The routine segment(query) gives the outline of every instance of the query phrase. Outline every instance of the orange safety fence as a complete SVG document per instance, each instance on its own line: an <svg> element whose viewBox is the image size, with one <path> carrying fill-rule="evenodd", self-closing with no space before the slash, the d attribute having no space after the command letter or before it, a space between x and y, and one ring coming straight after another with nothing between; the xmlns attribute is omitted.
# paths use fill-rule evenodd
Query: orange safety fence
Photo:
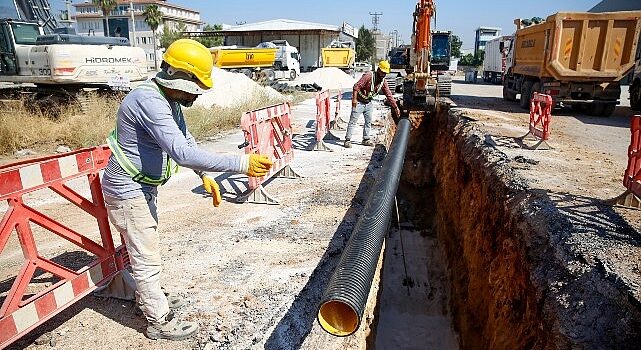
<svg viewBox="0 0 641 350"><path fill-rule="evenodd" d="M546 143L550 136L551 111L553 106L552 96L535 92L530 103L530 111L529 130L527 134L520 139L531 139L538 142L537 144L527 148L534 149L548 149L552 148Z"/></svg>
<svg viewBox="0 0 641 350"><path fill-rule="evenodd" d="M605 202L612 205L620 205L638 209L641 209L641 115L634 115L631 120L631 139L628 151L628 165L625 171L623 181L626 191L620 196Z"/></svg>
<svg viewBox="0 0 641 350"><path fill-rule="evenodd" d="M60 155L44 157L0 166L0 201L6 200L8 205L0 224L0 255L4 252L10 238L16 233L22 251L23 259L22 266L0 308L0 348L4 348L108 281L129 264L124 243L115 249L112 237L98 172L106 166L110 153L108 146L81 149ZM88 238L88 232L79 232L66 226L50 216L25 203L24 198L37 190L50 190L76 206L97 221L101 243ZM37 237L32 230L32 223L78 247L96 257L90 264L76 270L64 266L45 257L37 243ZM53 275L54 283L38 292L33 292L30 286L37 270ZM91 200L69 187L68 182L83 177L88 178Z"/></svg>
<svg viewBox="0 0 641 350"><path fill-rule="evenodd" d="M317 109L316 116L315 131L316 141L313 150L324 151L333 151L324 143L324 139L339 139L330 133L330 128L332 123L331 108L331 98L329 90L324 90L316 95L315 100ZM336 100L335 112L337 116L340 111L340 100Z"/></svg>
<svg viewBox="0 0 641 350"><path fill-rule="evenodd" d="M279 202L267 193L263 185L267 181L273 177L300 178L292 169L290 165L294 158L292 143L292 130L290 118L291 108L289 104L285 103L244 113L241 119L241 128L245 134L246 144L244 148L246 154L263 154L271 156L274 164L268 175L261 177L249 177L248 188L247 192L241 195L238 200L245 202L268 204L279 204Z"/></svg>

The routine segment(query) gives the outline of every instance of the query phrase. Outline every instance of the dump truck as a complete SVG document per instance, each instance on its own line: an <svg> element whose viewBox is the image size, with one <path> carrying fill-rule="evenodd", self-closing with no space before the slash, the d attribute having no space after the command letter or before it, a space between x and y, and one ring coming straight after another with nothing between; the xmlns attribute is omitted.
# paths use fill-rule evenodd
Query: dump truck
<svg viewBox="0 0 641 350"><path fill-rule="evenodd" d="M483 64L483 81L491 83L498 84L502 83L506 68L508 51L512 40L512 36L501 36L487 42L485 46L485 54Z"/></svg>
<svg viewBox="0 0 641 350"><path fill-rule="evenodd" d="M210 48L213 58L214 66L237 73L242 73L254 80L269 83L278 79L287 79L294 80L300 73L300 56L296 47L292 46L286 41L260 43L258 47L247 47L225 46Z"/></svg>
<svg viewBox="0 0 641 350"><path fill-rule="evenodd" d="M620 82L634 67L641 26L641 11L623 11L619 12L591 13L561 12L549 16L543 23L521 28L521 20L515 20L517 28L508 53L507 72L503 84L503 99L516 101L516 95L520 94L520 107L529 108L530 98L535 91L551 95L556 106L570 106L574 109L584 111L592 115L610 116L619 102L621 90Z"/></svg>
<svg viewBox="0 0 641 350"><path fill-rule="evenodd" d="M636 67L630 87L629 91L630 95L630 105L633 110L637 111L641 111L641 48L639 48L638 51Z"/></svg>
<svg viewBox="0 0 641 350"><path fill-rule="evenodd" d="M322 67L336 67L350 74L354 74L355 68L355 59L356 55L354 42L333 41L326 47L321 49L321 55Z"/></svg>

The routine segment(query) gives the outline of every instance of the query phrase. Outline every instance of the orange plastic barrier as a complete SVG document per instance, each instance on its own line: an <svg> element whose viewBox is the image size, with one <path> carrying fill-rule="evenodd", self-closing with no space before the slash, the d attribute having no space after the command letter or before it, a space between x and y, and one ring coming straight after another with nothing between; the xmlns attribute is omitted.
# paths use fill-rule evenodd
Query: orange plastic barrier
<svg viewBox="0 0 641 350"><path fill-rule="evenodd" d="M63 154L9 164L0 167L0 200L8 201L8 208L0 223L0 255L3 252L11 235L16 232L24 257L24 261L20 270L0 309L0 348L4 348L19 338L77 301L110 279L129 264L124 243L119 248L114 248L98 172L106 166L111 150L106 146L82 149ZM101 244L90 239L24 203L23 196L41 189L49 189L75 205L94 218L97 222L101 238ZM42 256L39 251L30 223L37 225L95 256L95 260L90 264L76 271L56 263ZM28 288L37 270L52 274L59 280L31 297ZM91 193L91 200L84 197L69 187L67 181L87 176Z"/></svg>
<svg viewBox="0 0 641 350"><path fill-rule="evenodd" d="M241 119L241 128L245 134L246 144L244 148L246 154L262 154L271 155L274 164L269 174L263 177L249 177L248 191L239 197L237 201L267 204L278 204L280 203L265 191L263 184L272 177L301 178L292 169L290 165L294 158L292 143L292 131L290 119L291 109L290 104L282 104L244 113Z"/></svg>
<svg viewBox="0 0 641 350"><path fill-rule="evenodd" d="M324 151L333 151L324 143L324 139L339 139L330 133L330 129L332 120L331 115L331 99L329 89L316 94L316 104L317 108L315 128L316 141L313 150ZM340 110L340 101L337 101L335 109L336 117Z"/></svg>
<svg viewBox="0 0 641 350"><path fill-rule="evenodd" d="M629 162L625 174L623 184L637 196L641 198L641 115L637 115L632 118L631 125L631 142L628 151Z"/></svg>
<svg viewBox="0 0 641 350"><path fill-rule="evenodd" d="M530 103L530 111L529 132L521 139L531 139L537 141L537 144L527 148L534 149L549 149L551 148L547 142L550 136L551 111L553 106L552 96L535 92Z"/></svg>

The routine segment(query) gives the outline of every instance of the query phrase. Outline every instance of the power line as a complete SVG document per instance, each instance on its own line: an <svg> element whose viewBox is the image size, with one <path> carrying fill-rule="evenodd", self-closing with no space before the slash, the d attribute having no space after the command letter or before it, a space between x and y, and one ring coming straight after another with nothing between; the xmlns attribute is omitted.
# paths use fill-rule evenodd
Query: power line
<svg viewBox="0 0 641 350"><path fill-rule="evenodd" d="M381 12L369 12L369 14L374 17L372 17L373 31L378 31L378 25L380 22L379 18L384 14Z"/></svg>

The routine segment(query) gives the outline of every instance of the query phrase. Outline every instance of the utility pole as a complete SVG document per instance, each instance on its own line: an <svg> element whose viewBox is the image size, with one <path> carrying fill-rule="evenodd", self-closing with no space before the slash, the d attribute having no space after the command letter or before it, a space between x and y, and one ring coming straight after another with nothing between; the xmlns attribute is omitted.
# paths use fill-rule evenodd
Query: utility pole
<svg viewBox="0 0 641 350"><path fill-rule="evenodd" d="M129 8L132 24L132 35L131 46L136 46L135 42L136 40L136 30L134 10L133 3L132 1L129 1Z"/></svg>
<svg viewBox="0 0 641 350"><path fill-rule="evenodd" d="M372 17L373 31L376 32L378 31L379 17L380 17L384 14L381 12L369 12L369 14L374 17Z"/></svg>

